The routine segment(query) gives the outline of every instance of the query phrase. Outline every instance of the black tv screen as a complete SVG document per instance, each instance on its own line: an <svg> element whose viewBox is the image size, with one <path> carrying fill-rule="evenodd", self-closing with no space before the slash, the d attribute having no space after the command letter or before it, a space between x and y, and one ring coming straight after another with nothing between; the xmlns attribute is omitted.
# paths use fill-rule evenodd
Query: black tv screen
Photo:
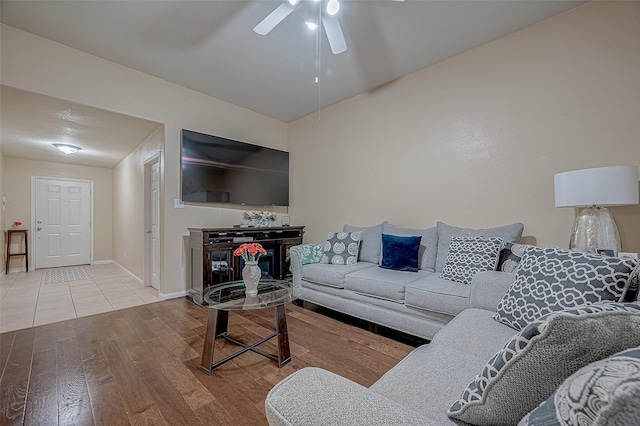
<svg viewBox="0 0 640 426"><path fill-rule="evenodd" d="M182 129L182 198L183 202L210 203L226 203L262 206L272 205L281 206L289 206L289 153L287 152Z"/></svg>

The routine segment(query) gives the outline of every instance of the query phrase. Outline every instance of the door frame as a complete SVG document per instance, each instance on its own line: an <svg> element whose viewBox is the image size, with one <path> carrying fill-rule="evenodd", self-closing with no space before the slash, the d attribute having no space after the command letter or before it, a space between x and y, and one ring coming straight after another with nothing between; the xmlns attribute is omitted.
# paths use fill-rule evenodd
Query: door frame
<svg viewBox="0 0 640 426"><path fill-rule="evenodd" d="M64 178L52 176L31 176L31 177L31 238L31 255L34 270L39 268L37 261L37 245L36 230L37 226L36 219L36 180L41 179L46 180L63 181L74 182L89 183L90 187L90 221L89 225L90 229L90 264L93 264L94 260L94 180Z"/></svg>
<svg viewBox="0 0 640 426"><path fill-rule="evenodd" d="M153 164L158 164L158 198L158 243L159 249L157 254L158 274L158 291L161 292L163 279L163 270L161 266L162 250L162 237L163 233L162 222L162 167L161 158L162 152L159 151L143 161L144 177L143 189L144 197L144 215L143 224L144 240L143 244L144 248L143 265L143 281L144 285L154 288L151 283L151 266L152 262L151 255L150 238L147 238L146 229L148 229L151 215L151 200L150 196L151 184L151 168Z"/></svg>

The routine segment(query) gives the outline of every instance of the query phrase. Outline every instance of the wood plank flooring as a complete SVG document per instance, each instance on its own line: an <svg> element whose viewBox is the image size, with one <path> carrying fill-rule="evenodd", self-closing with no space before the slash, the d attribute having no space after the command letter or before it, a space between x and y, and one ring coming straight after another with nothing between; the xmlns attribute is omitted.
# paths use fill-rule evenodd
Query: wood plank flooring
<svg viewBox="0 0 640 426"><path fill-rule="evenodd" d="M286 305L292 361L281 369L271 360L249 352L220 367L209 377L198 370L208 311L183 298L160 302L8 333L0 334L0 425L265 425L264 400L269 390L282 379L305 366L318 366L334 372L368 387L410 352L413 347L291 304ZM242 341L252 342L274 331L274 309L229 314L229 334ZM239 347L221 339L216 342L216 360L234 352ZM277 353L273 339L260 347L272 353Z"/></svg>

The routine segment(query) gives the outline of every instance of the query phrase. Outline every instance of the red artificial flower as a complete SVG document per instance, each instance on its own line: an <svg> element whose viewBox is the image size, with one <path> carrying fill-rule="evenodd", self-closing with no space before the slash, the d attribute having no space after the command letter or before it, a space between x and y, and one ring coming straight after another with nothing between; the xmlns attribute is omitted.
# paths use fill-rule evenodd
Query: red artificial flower
<svg viewBox="0 0 640 426"><path fill-rule="evenodd" d="M255 261L261 255L266 255L267 251L263 248L261 244L257 243L242 243L234 252L234 256L242 256L245 261Z"/></svg>
<svg viewBox="0 0 640 426"><path fill-rule="evenodd" d="M21 226L22 224L22 222L18 221L16 221L12 223L16 226Z"/></svg>

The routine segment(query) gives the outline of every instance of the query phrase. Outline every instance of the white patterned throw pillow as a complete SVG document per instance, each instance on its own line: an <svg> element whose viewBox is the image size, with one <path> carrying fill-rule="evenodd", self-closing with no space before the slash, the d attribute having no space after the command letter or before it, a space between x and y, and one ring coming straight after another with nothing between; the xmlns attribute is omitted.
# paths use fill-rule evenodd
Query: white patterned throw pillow
<svg viewBox="0 0 640 426"><path fill-rule="evenodd" d="M565 250L557 248L528 246L525 250L516 273L516 279L498 305L493 319L517 330L521 329L531 322L551 312L583 305L605 301L624 301L625 295L637 271L637 260L616 258Z"/></svg>
<svg viewBox="0 0 640 426"><path fill-rule="evenodd" d="M504 241L502 238L494 238L478 236L465 237L453 236L451 240L445 264L440 277L447 280L470 284L475 274L482 271L491 271L495 270Z"/></svg>
<svg viewBox="0 0 640 426"><path fill-rule="evenodd" d="M349 265L357 263L358 255L362 232L358 231L356 232L347 232L329 233L324 246L324 253L320 263L342 265Z"/></svg>
<svg viewBox="0 0 640 426"><path fill-rule="evenodd" d="M489 360L478 376L470 383L447 413L450 418L476 425L515 425L528 413L548 398L565 379L586 365L626 349L640 345L640 303L601 303L552 313L526 326Z"/></svg>

